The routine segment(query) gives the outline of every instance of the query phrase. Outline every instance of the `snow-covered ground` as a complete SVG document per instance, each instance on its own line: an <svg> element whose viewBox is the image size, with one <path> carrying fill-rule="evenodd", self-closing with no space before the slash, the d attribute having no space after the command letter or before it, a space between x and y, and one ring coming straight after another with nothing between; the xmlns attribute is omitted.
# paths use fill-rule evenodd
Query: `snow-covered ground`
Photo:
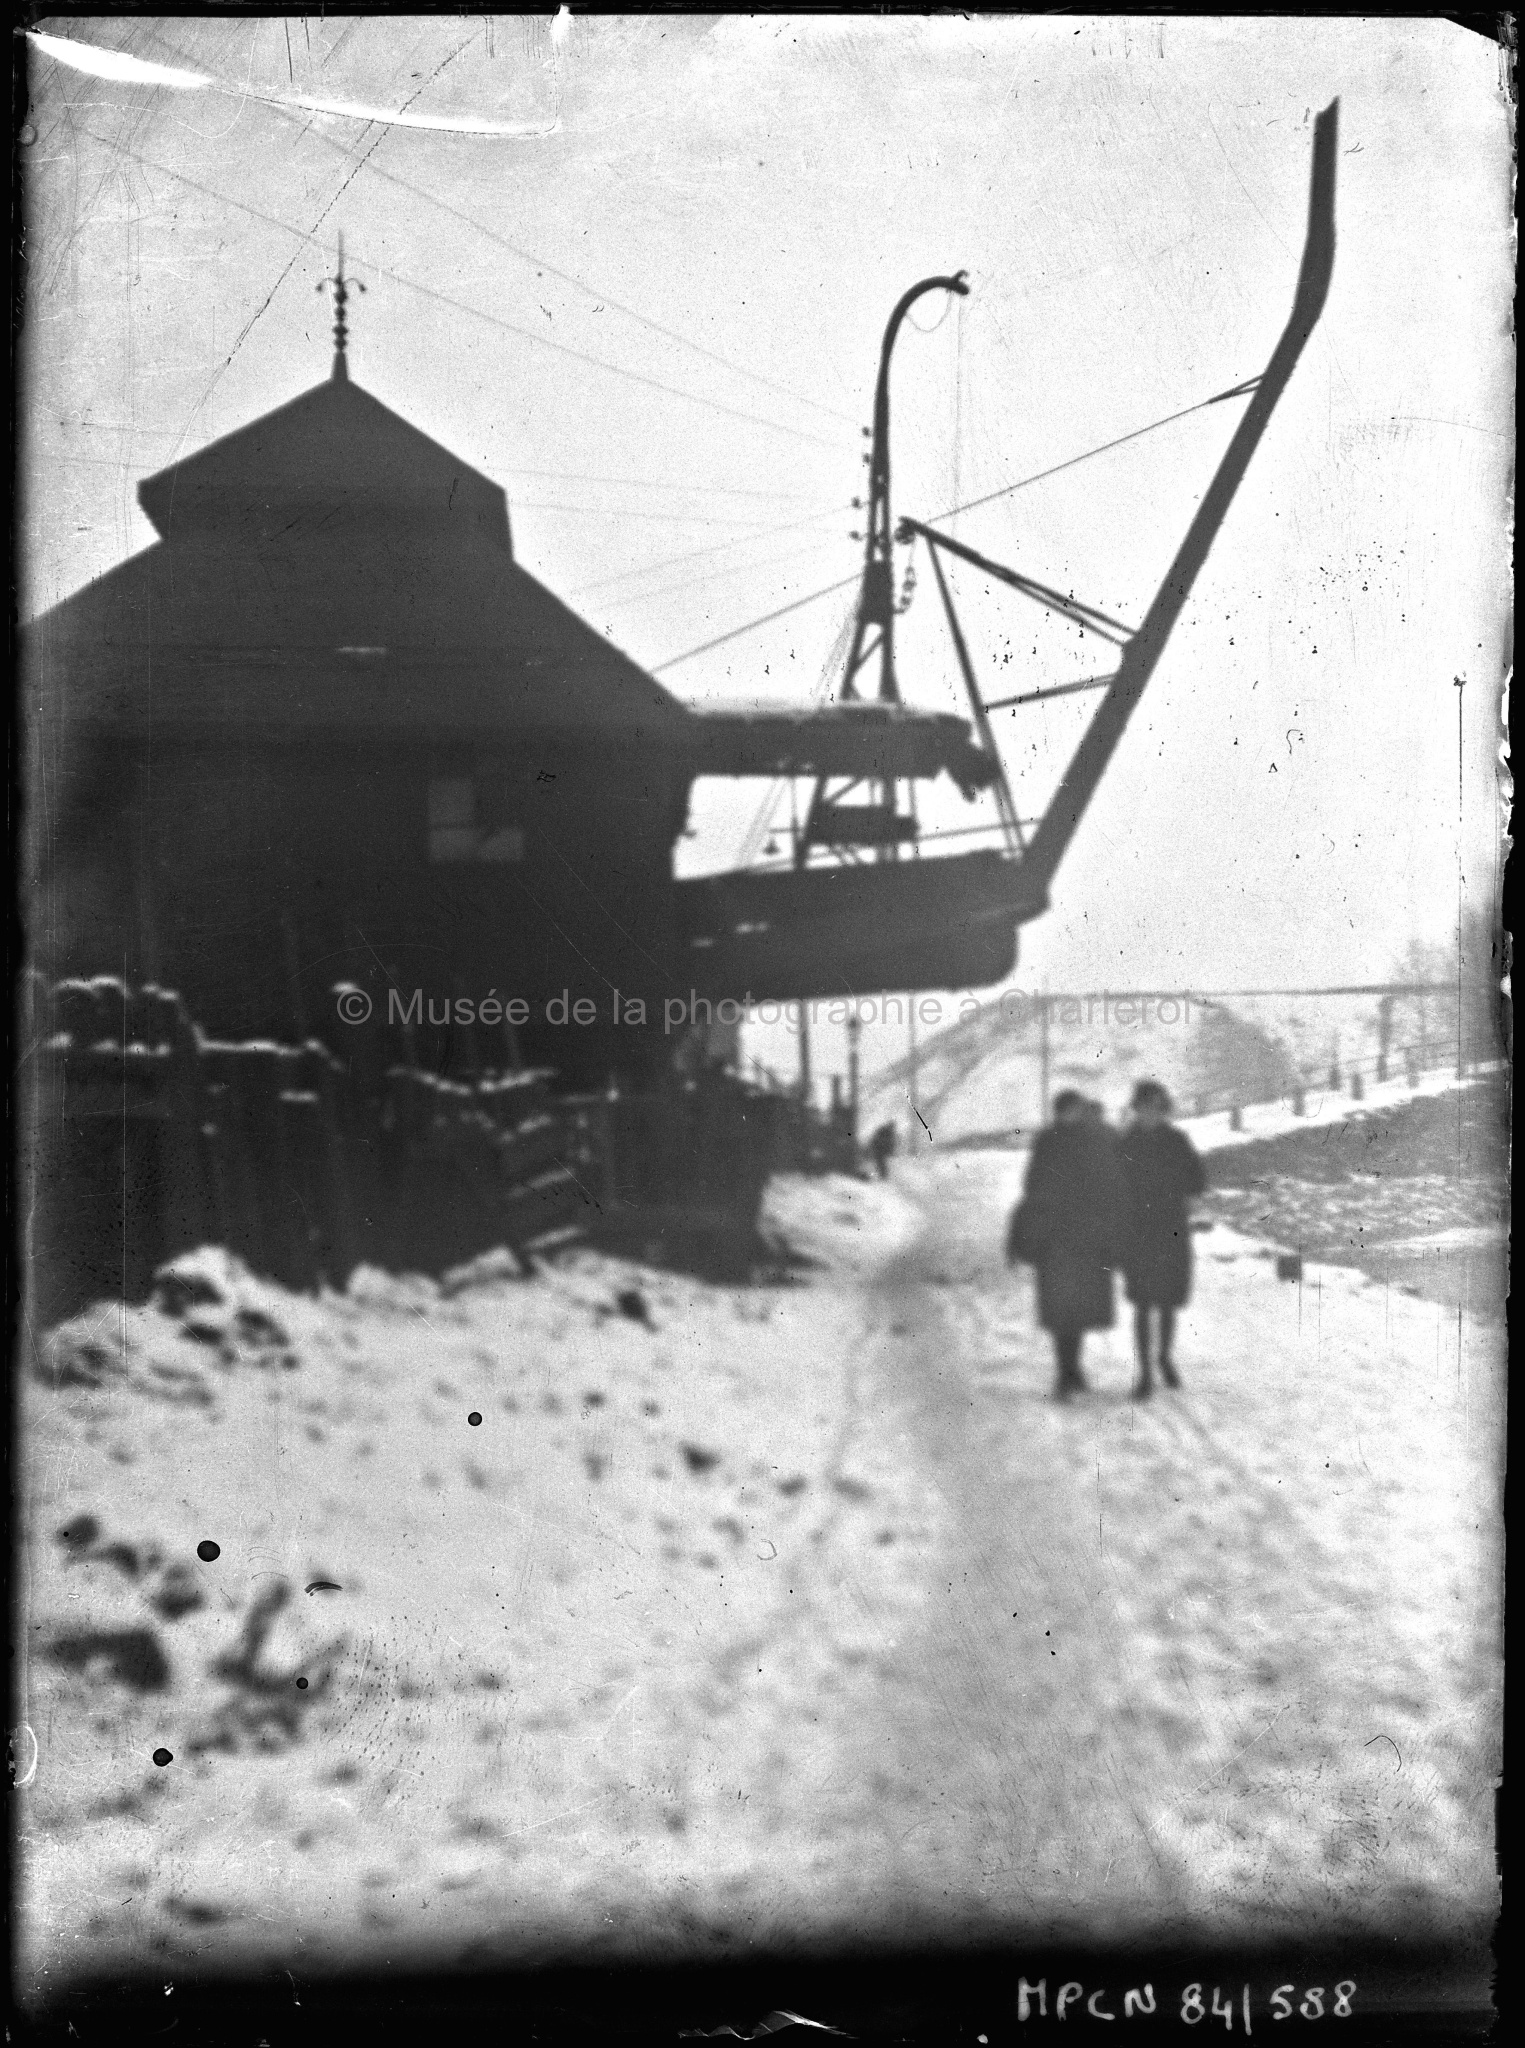
<svg viewBox="0 0 1525 2048"><path fill-rule="evenodd" d="M770 1285L724 1289L583 1253L529 1281L490 1259L449 1288L363 1275L346 1296L303 1301L202 1258L158 1308L105 1308L49 1336L26 1385L25 1718L36 1740L21 1805L23 1990L107 1967L187 1970L240 1959L306 1972L356 1964L735 1954L754 1945L1014 1933L1226 1935L1384 1927L1486 1941L1495 1899L1491 1829L1499 1747L1498 1591L1503 1337L1494 1325L1333 1266L1281 1283L1265 1247L1220 1226L1197 1238L1200 1282L1181 1334L1182 1393L1132 1404L1125 1328L1088 1343L1092 1396L1058 1410L1025 1281L1000 1263L1001 1224L1025 1163L1016 1154L960 1152L907 1161L891 1184L780 1181L770 1205L802 1259Z"/></svg>
<svg viewBox="0 0 1525 2048"><path fill-rule="evenodd" d="M1288 1100L1248 1105L1241 1111L1242 1129L1232 1129L1229 1111L1178 1120L1200 1150L1225 1150L1267 1138L1348 1122L1352 1117L1370 1116L1414 1100L1446 1095L1457 1089L1458 1081L1454 1065L1418 1074L1412 1084L1403 1077L1368 1085L1362 1098L1355 1098L1347 1091L1308 1089L1302 1115L1297 1114ZM1486 1077L1498 1074L1498 1067L1473 1068L1470 1085L1480 1085Z"/></svg>

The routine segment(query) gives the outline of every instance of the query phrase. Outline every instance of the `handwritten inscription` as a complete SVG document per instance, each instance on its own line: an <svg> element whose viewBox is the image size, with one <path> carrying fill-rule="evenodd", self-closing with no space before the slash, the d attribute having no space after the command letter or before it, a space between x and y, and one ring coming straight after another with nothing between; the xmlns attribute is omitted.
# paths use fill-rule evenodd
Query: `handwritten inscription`
<svg viewBox="0 0 1525 2048"><path fill-rule="evenodd" d="M1271 2022L1351 2017L1357 1986L1353 1979L1342 1979L1333 1986L1282 1984L1258 2002L1248 1982L1240 1986L1238 1995L1215 1984L1209 1991L1200 1980L1187 1984L1179 1994L1179 2018L1186 2026L1221 2020L1227 2031L1234 2032L1236 2017L1247 2035L1253 2032L1254 2017L1270 2017ZM1052 2017L1062 2021L1083 2014L1100 2023L1154 2014L1161 2003L1169 2010L1165 1993L1158 2003L1152 1982L1114 1993L1105 1986L1091 1991L1072 1979L1057 1986L1052 2003ZM1017 1986L1017 2017L1020 2022L1050 2017L1047 1977L1031 1982L1023 1975Z"/></svg>

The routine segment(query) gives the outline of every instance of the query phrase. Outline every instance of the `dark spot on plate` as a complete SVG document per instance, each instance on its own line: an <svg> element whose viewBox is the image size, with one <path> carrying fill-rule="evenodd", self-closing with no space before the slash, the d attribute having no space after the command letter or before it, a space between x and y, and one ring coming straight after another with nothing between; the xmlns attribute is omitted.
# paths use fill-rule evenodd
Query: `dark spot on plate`
<svg viewBox="0 0 1525 2048"><path fill-rule="evenodd" d="M469 1425L474 1427L481 1425L483 1419L482 1414L478 1411L471 1411L468 1415L467 1420Z"/></svg>
<svg viewBox="0 0 1525 2048"><path fill-rule="evenodd" d="M330 1590L337 1591L342 1589L337 1583L319 1579L308 1583L303 1590L309 1595L317 1591L326 1591Z"/></svg>
<svg viewBox="0 0 1525 2048"><path fill-rule="evenodd" d="M602 1478L607 1462L605 1458L593 1453L586 1453L584 1457L585 1467L591 1480L597 1481Z"/></svg>
<svg viewBox="0 0 1525 2048"><path fill-rule="evenodd" d="M203 1563L213 1563L220 1555L220 1546L214 1541L206 1538L197 1545L197 1556Z"/></svg>
<svg viewBox="0 0 1525 2048"><path fill-rule="evenodd" d="M797 1475L778 1483L778 1491L787 1496L793 1496L803 1491L807 1483L805 1477Z"/></svg>
<svg viewBox="0 0 1525 2048"><path fill-rule="evenodd" d="M166 1748L161 1747L155 1749L152 1755L152 1762L160 1768L168 1765L173 1761L173 1753Z"/></svg>
<svg viewBox="0 0 1525 2048"><path fill-rule="evenodd" d="M50 1657L67 1668L89 1673L94 1668L131 1689L144 1692L163 1690L169 1682L170 1668L155 1634L147 1628L116 1631L93 1631L57 1637L50 1646Z"/></svg>
<svg viewBox="0 0 1525 2048"><path fill-rule="evenodd" d="M649 1309L644 1296L637 1288L621 1290L616 1297L616 1306L622 1315L647 1327L652 1327Z"/></svg>
<svg viewBox="0 0 1525 2048"><path fill-rule="evenodd" d="M307 1678L304 1676L297 1678L295 1682L298 1690L308 1690L309 1682Z"/></svg>
<svg viewBox="0 0 1525 2048"><path fill-rule="evenodd" d="M595 1390L584 1393L583 1398L584 1403L587 1407L594 1408L604 1405L605 1397L602 1392Z"/></svg>
<svg viewBox="0 0 1525 2048"><path fill-rule="evenodd" d="M687 1466L692 1473L701 1474L713 1469L720 1461L720 1454L702 1448L685 1442L680 1447Z"/></svg>
<svg viewBox="0 0 1525 2048"><path fill-rule="evenodd" d="M166 1902L166 1910L178 1918L194 1925L213 1925L221 1923L228 1917L224 1909L199 1902L172 1899Z"/></svg>
<svg viewBox="0 0 1525 2048"><path fill-rule="evenodd" d="M205 1597L188 1567L183 1564L169 1567L149 1603L163 1618L173 1621L203 1605Z"/></svg>

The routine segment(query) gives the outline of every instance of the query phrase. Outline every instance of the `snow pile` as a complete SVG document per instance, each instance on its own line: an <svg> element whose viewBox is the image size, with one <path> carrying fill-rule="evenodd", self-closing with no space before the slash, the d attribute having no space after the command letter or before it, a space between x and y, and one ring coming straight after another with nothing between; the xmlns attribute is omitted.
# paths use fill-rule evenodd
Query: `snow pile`
<svg viewBox="0 0 1525 2048"><path fill-rule="evenodd" d="M829 1284L904 1240L916 1215L892 1190L835 1180L776 1191L771 1222L794 1250L797 1284L726 1289L583 1252L527 1281L505 1260L481 1260L441 1283L361 1271L346 1294L306 1300L258 1282L224 1254L204 1250L168 1268L148 1307L103 1306L50 1334L26 1387L28 1660L23 1713L40 1746L23 1807L28 1878L25 1949L32 1970L254 1948L354 1961L357 1945L435 1953L441 1933L510 1927L521 1942L617 1940L644 1896L660 1896L706 1858L702 1830L724 1804L705 1741L738 1667L794 1605L804 1612L826 1529L869 1492L837 1467L860 1333L856 1297Z"/></svg>

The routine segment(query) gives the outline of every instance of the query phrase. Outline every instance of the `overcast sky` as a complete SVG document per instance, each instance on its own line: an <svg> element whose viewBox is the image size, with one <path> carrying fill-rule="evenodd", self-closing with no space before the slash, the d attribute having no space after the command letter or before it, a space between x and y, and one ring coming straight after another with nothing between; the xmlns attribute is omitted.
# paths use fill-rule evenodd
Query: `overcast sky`
<svg viewBox="0 0 1525 2048"><path fill-rule="evenodd" d="M518 559L649 666L855 572L852 527L880 335L897 295L924 274L968 269L967 301L923 300L896 350L894 509L929 518L1202 401L1258 372L1286 321L1305 227L1313 113L1340 97L1336 262L1331 296L1158 671L1059 875L1049 917L1023 931L1022 986L1224 986L1381 977L1409 938L1452 928L1459 880L1486 894L1497 880L1500 671L1506 658L1513 415L1509 127L1493 48L1441 21L833 20L684 16L57 20L41 29L213 80L200 90L87 76L33 50L23 154L29 199L22 609L33 613L150 542L136 482L328 375L331 309L319 292L339 228L366 294L351 305L353 379L507 488ZM955 526L969 543L1136 622L1241 412L1229 401L1008 495ZM698 704L762 695L809 701L852 606L848 588L661 674ZM955 581L989 695L1098 672L1101 651L966 575ZM1095 701L1083 697L1000 725L1023 813L1039 811ZM928 567L902 627L901 685L912 703L957 710L960 688ZM763 792L752 782L701 793L684 869L730 865ZM470 135L297 108L300 96L511 132ZM949 826L985 815L947 794L925 814Z"/></svg>

